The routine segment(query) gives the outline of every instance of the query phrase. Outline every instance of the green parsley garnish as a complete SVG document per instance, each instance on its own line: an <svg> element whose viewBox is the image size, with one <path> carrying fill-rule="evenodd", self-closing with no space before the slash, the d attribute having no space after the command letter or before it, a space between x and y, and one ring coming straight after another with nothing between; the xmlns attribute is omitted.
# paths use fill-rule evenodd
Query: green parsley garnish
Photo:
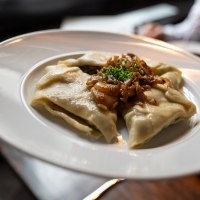
<svg viewBox="0 0 200 200"><path fill-rule="evenodd" d="M115 67L110 66L106 68L105 69L105 75L109 78L113 79L114 78L120 81L124 81L128 79L132 76L134 72L131 70L124 67L120 68L119 69L116 65Z"/></svg>
<svg viewBox="0 0 200 200"><path fill-rule="evenodd" d="M111 79L115 79L121 81L125 81L129 79L135 72L139 72L143 77L144 73L145 75L144 70L137 66L139 65L138 61L135 60L131 62L121 58L122 59L117 59L115 62L115 64L109 64L105 67L100 70L99 73L100 74L107 78Z"/></svg>

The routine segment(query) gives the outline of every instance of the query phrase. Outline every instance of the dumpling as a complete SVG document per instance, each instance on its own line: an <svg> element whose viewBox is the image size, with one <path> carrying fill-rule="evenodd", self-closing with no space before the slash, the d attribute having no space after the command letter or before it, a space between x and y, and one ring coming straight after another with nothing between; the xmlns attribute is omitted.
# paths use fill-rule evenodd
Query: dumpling
<svg viewBox="0 0 200 200"><path fill-rule="evenodd" d="M181 91L183 85L183 81L181 71L171 65L155 62L149 59L144 59L145 62L133 54L122 54L122 56L110 53L98 52L87 52L81 57L69 59L63 61L59 61L58 64L46 67L46 74L41 78L37 84L31 104L35 108L42 106L53 115L61 118L74 127L89 136L97 138L103 136L108 143L111 143L118 140L119 134L116 127L117 115L117 109L121 112L125 120L129 135L128 142L128 148L135 148L147 142L153 137L158 134L161 130L170 125L189 118L196 113L196 106L184 96ZM133 89L127 90L129 81L137 75L145 82L145 75L150 77L151 82L155 73L157 82L142 91L143 96L136 91L139 87L133 84L129 87ZM149 101L154 99L157 104ZM126 96L132 95L130 99ZM134 102L134 97L137 102Z"/></svg>
<svg viewBox="0 0 200 200"><path fill-rule="evenodd" d="M87 88L86 83L90 75L83 72L77 67L68 67L62 63L57 65L46 67L47 72L39 81L36 88L31 104L33 107L44 106L52 115L58 116L62 118L68 123L77 129L89 136L98 137L103 135L108 143L112 142L117 138L118 134L117 130L116 125L117 116L115 111L107 111L99 109L93 100L90 92Z"/></svg>
<svg viewBox="0 0 200 200"><path fill-rule="evenodd" d="M128 147L133 148L137 147L147 142L164 128L170 125L189 118L196 112L196 108L194 104L185 97L179 90L182 86L182 81L181 72L175 68L171 66L161 63L153 69L156 74L162 77L168 78L170 81L170 88L167 83L163 84L158 84L152 88L148 91L145 91L145 95L151 98L155 98L159 105L151 105L148 103L144 103L144 106L136 105L130 108L125 108L122 112L129 132Z"/></svg>
<svg viewBox="0 0 200 200"><path fill-rule="evenodd" d="M91 51L86 53L82 56L76 59L77 58L68 59L63 61L59 61L59 64L64 64L68 66L93 66L100 67L104 66L107 62L107 60L113 56L115 54L110 53L106 53Z"/></svg>

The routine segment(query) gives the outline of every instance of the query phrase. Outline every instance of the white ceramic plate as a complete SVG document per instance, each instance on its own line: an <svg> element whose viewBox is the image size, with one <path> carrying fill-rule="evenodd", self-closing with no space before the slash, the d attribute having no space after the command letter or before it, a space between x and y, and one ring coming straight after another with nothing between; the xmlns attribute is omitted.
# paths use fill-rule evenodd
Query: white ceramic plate
<svg viewBox="0 0 200 200"><path fill-rule="evenodd" d="M53 30L34 33L20 36L6 41L0 44L0 134L0 138L21 150L39 158L57 165L71 169L94 174L111 177L119 177L139 179L151 179L171 177L189 174L200 171L200 159L199 155L200 149L199 115L200 101L200 59L188 53L166 43L144 37L121 35L98 32L64 31ZM182 123L169 127L144 147L144 149L134 150L127 149L126 145L113 145L97 142L93 142L87 139L81 137L61 121L37 112L31 108L29 104L34 85L41 75L45 64L55 62L59 59L81 55L80 51L89 51L94 50L114 52L120 53L125 52L131 52L144 57L148 57L155 60L159 60L177 66L182 70L185 81L184 88L185 95L193 101L197 107L197 114L187 123ZM119 128L123 135L127 135L126 131L121 125Z"/></svg>

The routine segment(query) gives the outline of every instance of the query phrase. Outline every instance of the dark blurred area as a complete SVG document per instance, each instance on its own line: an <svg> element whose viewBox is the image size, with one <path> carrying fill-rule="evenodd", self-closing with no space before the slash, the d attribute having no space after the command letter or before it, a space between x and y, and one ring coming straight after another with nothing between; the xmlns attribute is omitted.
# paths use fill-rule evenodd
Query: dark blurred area
<svg viewBox="0 0 200 200"><path fill-rule="evenodd" d="M190 8L194 1L192 0L180 0L172 1L174 0L165 1L153 0L149 1L133 0L92 0L0 0L0 41L21 34L34 31L48 29L59 28L61 23L62 19L67 16L75 16L98 15L110 15L119 14L123 12L135 10L162 3L166 3L177 6L179 10L178 16L177 15L158 22L163 24L170 23L175 23L179 22L185 18Z"/></svg>
<svg viewBox="0 0 200 200"><path fill-rule="evenodd" d="M28 188L22 181L14 171L9 165L5 159L0 156L0 196L0 200L36 200L36 199Z"/></svg>

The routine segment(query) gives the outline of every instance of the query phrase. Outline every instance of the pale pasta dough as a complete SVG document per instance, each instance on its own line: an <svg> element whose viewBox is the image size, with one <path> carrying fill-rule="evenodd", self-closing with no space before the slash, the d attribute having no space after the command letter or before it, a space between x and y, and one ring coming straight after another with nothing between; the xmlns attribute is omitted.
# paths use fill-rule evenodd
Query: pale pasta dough
<svg viewBox="0 0 200 200"><path fill-rule="evenodd" d="M86 82L90 75L82 72L78 67L70 67L70 68L63 64L58 64L58 65L47 67L47 72L39 81L36 88L31 105L35 107L39 105L43 105L52 115L58 116L62 118L67 122L79 130L89 135L96 137L100 135L104 136L107 142L115 140L118 134L116 124L117 117L115 112L100 110L92 99L90 91L86 88Z"/></svg>
<svg viewBox="0 0 200 200"><path fill-rule="evenodd" d="M117 110L110 111L99 108L94 101L90 91L85 84L91 75L83 72L79 66L96 66L101 67L105 65L107 61L114 54L99 52L89 52L76 59L68 59L60 62L56 65L46 67L47 72L38 82L31 104L33 107L44 106L52 115L60 117L77 129L89 136L97 138L103 135L108 143L109 143L117 139L118 133L116 126L117 116ZM126 107L120 110L125 120L129 135L128 144L128 148L134 148L144 144L166 127L182 120L189 119L196 111L195 105L184 96L181 91L183 83L181 72L175 67L165 64L157 62L153 62L149 59L144 59L147 63L157 75L169 79L169 82L162 84L158 84L154 86L149 90L144 92L147 97L154 98L158 103L158 105L151 105L148 103L144 103L144 106L137 105L130 107Z"/></svg>
<svg viewBox="0 0 200 200"><path fill-rule="evenodd" d="M196 107L191 101L187 100L185 96L178 90L182 87L182 81L181 72L175 68L171 66L162 63L155 67L155 73L169 79L170 81L170 87L166 84L163 85L159 84L154 87L150 90L144 93L149 97L155 98L159 105L152 105L145 103L143 107L138 105L133 106L132 108L124 109L122 112L129 132L129 136L128 143L129 148L133 148L141 145L149 141L153 137L158 134L161 130L170 125L189 118L196 112Z"/></svg>

